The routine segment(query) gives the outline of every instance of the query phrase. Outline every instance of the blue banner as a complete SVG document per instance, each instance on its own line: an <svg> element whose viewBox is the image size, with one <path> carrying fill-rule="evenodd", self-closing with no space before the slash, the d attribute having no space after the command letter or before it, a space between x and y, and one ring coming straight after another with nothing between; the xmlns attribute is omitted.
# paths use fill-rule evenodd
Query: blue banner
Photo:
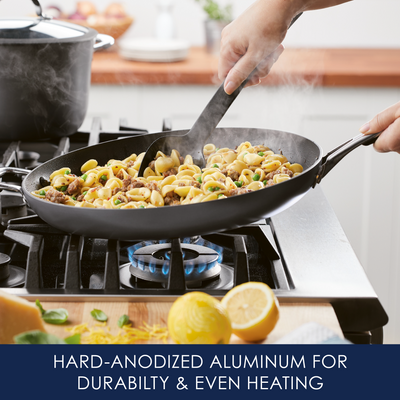
<svg viewBox="0 0 400 400"><path fill-rule="evenodd" d="M0 399L38 398L43 399L104 399L136 398L157 399L164 395L177 399L220 399L222 395L233 399L243 399L245 395L255 399L338 399L381 398L386 395L394 395L398 390L400 345L357 345L340 344L336 345L0 345Z"/></svg>

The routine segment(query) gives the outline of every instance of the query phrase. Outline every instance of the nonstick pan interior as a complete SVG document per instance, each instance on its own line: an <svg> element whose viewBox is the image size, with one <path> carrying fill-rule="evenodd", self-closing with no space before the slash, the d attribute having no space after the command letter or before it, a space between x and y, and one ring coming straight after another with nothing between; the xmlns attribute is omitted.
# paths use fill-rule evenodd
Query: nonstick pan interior
<svg viewBox="0 0 400 400"><path fill-rule="evenodd" d="M231 229L271 216L285 209L297 201L313 186L322 155L319 146L310 140L301 136L281 131L247 128L217 128L210 137L209 143L213 143L218 147L235 147L246 141L254 145L263 144L269 147L276 153L282 152L291 163L299 162L305 168L302 174L285 182L258 191L221 200L195 204L145 209L114 210L73 207L51 203L32 196L30 192L41 187L39 181L41 176L47 180L52 172L63 167L69 167L74 174L80 174L80 167L89 159L96 159L100 165L106 164L109 159L124 159L133 153L140 154L158 137L165 136L165 132L134 137L111 141L77 150L44 163L29 174L22 183L23 190L29 204L42 219L55 227L70 233L91 237L126 240L163 239L192 236ZM177 148L181 155L190 154L190 149ZM171 131L170 134L177 135L184 134L186 131Z"/></svg>

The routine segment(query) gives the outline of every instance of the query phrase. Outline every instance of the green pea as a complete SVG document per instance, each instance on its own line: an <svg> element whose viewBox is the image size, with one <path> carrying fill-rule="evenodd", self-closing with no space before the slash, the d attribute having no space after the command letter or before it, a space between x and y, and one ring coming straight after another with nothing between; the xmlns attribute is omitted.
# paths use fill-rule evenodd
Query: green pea
<svg viewBox="0 0 400 400"><path fill-rule="evenodd" d="M66 191L68 187L69 186L62 186L61 188L60 186L60 191Z"/></svg>
<svg viewBox="0 0 400 400"><path fill-rule="evenodd" d="M242 181L235 181L234 183L237 187L241 188L239 187L242 187L243 183Z"/></svg>
<svg viewBox="0 0 400 400"><path fill-rule="evenodd" d="M218 197L219 198L225 195L222 194L219 194Z"/></svg>
<svg viewBox="0 0 400 400"><path fill-rule="evenodd" d="M47 195L46 194L45 190L41 190L39 193L39 195L43 196Z"/></svg>
<svg viewBox="0 0 400 400"><path fill-rule="evenodd" d="M87 174L83 174L85 175L82 175L81 179L82 178L85 182L87 178Z"/></svg>
<svg viewBox="0 0 400 400"><path fill-rule="evenodd" d="M72 198L75 202L77 200L75 196L72 196Z"/></svg>
<svg viewBox="0 0 400 400"><path fill-rule="evenodd" d="M215 188L210 186L207 190L211 192L212 192L216 189Z"/></svg>
<svg viewBox="0 0 400 400"><path fill-rule="evenodd" d="M260 175L256 173L257 174L254 174L252 178L254 182L255 181L259 181L260 177Z"/></svg>
<svg viewBox="0 0 400 400"><path fill-rule="evenodd" d="M64 173L65 175L69 175L71 172L68 170L67 169Z"/></svg>
<svg viewBox="0 0 400 400"><path fill-rule="evenodd" d="M83 193L84 197L88 192L86 191L84 191Z"/></svg>
<svg viewBox="0 0 400 400"><path fill-rule="evenodd" d="M101 178L101 180L106 181L107 179L107 175L102 175Z"/></svg>
<svg viewBox="0 0 400 400"><path fill-rule="evenodd" d="M264 157L264 152L258 152L258 155L262 157L263 155Z"/></svg>
<svg viewBox="0 0 400 400"><path fill-rule="evenodd" d="M144 209L146 207L142 205L141 205L138 207Z"/></svg>
<svg viewBox="0 0 400 400"><path fill-rule="evenodd" d="M121 204L121 201L118 199L117 198L114 202L115 205L117 205Z"/></svg>
<svg viewBox="0 0 400 400"><path fill-rule="evenodd" d="M263 183L266 187L267 184L267 180L264 180Z"/></svg>
<svg viewBox="0 0 400 400"><path fill-rule="evenodd" d="M199 177L195 179L201 184L202 183L202 179L200 175Z"/></svg>
<svg viewBox="0 0 400 400"><path fill-rule="evenodd" d="M218 163L217 165L216 163L212 165L212 168L219 168Z"/></svg>

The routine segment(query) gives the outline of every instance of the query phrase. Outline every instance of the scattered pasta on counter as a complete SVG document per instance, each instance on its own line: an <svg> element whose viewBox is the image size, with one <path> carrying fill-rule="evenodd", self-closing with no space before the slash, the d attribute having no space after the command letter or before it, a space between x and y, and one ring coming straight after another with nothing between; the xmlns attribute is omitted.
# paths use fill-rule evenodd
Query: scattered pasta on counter
<svg viewBox="0 0 400 400"><path fill-rule="evenodd" d="M207 164L203 169L194 164L192 157L188 154L184 159L176 149L169 156L159 151L154 159L144 171L143 177L137 176L145 152L138 155L134 154L123 160L110 159L106 165L100 166L93 158L82 165L80 176L73 174L70 168L65 167L53 172L50 176L50 185L32 192L33 196L55 203L78 207L112 209L135 209L190 204L217 200L258 190L286 181L300 174L303 170L302 165L295 163L291 164L284 155L275 153L263 145L253 145L248 142L243 142L236 149L218 148L213 144L205 145L203 151Z"/></svg>

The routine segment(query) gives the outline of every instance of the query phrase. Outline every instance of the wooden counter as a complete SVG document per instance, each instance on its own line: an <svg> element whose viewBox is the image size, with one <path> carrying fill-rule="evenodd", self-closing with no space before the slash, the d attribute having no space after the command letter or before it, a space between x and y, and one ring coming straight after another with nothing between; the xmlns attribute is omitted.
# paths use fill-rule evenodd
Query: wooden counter
<svg viewBox="0 0 400 400"><path fill-rule="evenodd" d="M146 302L141 303L133 302L99 302L95 303L89 302L82 303L64 302L55 303L53 302L42 302L44 309L50 309L62 307L67 309L69 313L69 318L66 324L60 325L55 325L45 324L46 330L60 337L65 338L71 334L65 329L83 323L88 323L89 328L99 324L89 313L94 309L100 309L105 312L108 317L107 325L110 329L110 333L117 334L119 330L117 324L118 319L122 314L127 314L130 318L133 327L138 328L145 322L150 325L158 324L162 327L167 327L167 323L168 313L172 303L164 302ZM273 343L295 329L308 322L316 322L334 331L339 337L343 337L343 335L334 311L330 304L311 303L309 304L289 304L285 303L280 305L280 318L275 328L267 338L265 343ZM233 334L230 342L236 344L245 343ZM170 338L168 343L172 343ZM152 341L152 343L157 343L157 341Z"/></svg>
<svg viewBox="0 0 400 400"><path fill-rule="evenodd" d="M264 80L263 84L272 85L313 83L318 86L369 87L400 87L400 49L295 49L287 48L273 68L269 76ZM118 54L117 44L114 48L94 54L92 66L92 84L147 84L210 85L219 83L217 76L218 58L207 53L204 48L191 48L188 57L185 61L169 63L153 63L129 61L121 58Z"/></svg>

